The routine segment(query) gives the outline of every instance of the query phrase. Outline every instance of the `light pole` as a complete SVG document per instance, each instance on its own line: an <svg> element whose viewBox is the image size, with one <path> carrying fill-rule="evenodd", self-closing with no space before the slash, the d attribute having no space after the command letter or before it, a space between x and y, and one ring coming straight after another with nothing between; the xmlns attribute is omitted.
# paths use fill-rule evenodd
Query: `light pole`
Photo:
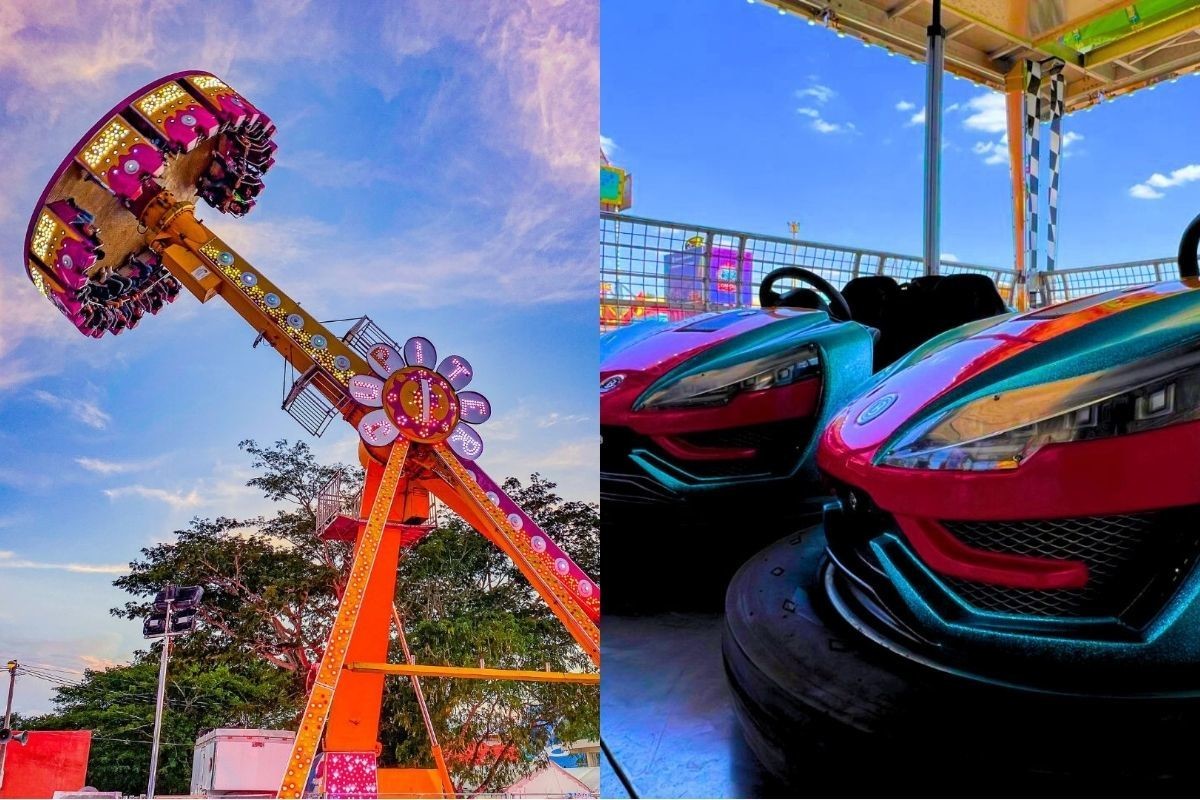
<svg viewBox="0 0 1200 800"><path fill-rule="evenodd" d="M161 731L164 707L167 670L171 640L174 636L191 631L195 626L196 612L203 594L203 588L198 586L178 587L169 584L157 594L153 606L154 612L144 621L143 634L146 639L162 638L150 767L147 789L147 798L154 797L159 756Z"/></svg>

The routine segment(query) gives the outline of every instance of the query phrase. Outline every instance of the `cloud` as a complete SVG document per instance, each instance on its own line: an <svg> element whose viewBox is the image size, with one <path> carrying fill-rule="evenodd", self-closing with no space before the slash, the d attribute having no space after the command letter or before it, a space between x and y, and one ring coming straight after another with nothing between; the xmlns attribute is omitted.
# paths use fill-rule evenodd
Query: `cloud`
<svg viewBox="0 0 1200 800"><path fill-rule="evenodd" d="M0 333L0 361L5 365L0 374L0 391L11 389L55 373L61 358L61 350L84 343L82 338L52 305L41 297L20 268L14 269L0 269ZM18 352L22 345L32 340L36 340L47 346L37 357ZM3 166L6 145L4 137L0 137L0 181L12 176ZM26 183L4 181L9 185L29 185Z"/></svg>
<svg viewBox="0 0 1200 800"><path fill-rule="evenodd" d="M358 301L396 295L421 308L461 307L468 302L522 306L587 299L596 295L595 270L581 269L579 240L585 233L579 224L563 224L564 205L517 192L505 201L504 209L476 223L471 236L463 236L461 226L455 218L443 218L371 238L371 248L350 252L344 246L346 233L337 227L305 217L293 217L284 222L245 220L234 223L214 219L215 231L250 260L283 265L294 263L323 263L323 270L306 270L303 275L289 275L285 266L279 271L293 296L319 298L321 303ZM320 315L318 303L310 307Z"/></svg>
<svg viewBox="0 0 1200 800"><path fill-rule="evenodd" d="M955 262L959 262L960 260L958 256L952 253L942 252L944 253L940 253L940 260L945 261Z"/></svg>
<svg viewBox="0 0 1200 800"><path fill-rule="evenodd" d="M1150 186L1161 189L1177 186L1200 179L1200 165L1192 164L1172 171L1169 177L1158 173L1153 174L1146 182Z"/></svg>
<svg viewBox="0 0 1200 800"><path fill-rule="evenodd" d="M826 134L855 131L855 126L851 123L836 123L825 120L817 109L806 107L797 108L797 114L811 118L810 128L822 134Z"/></svg>
<svg viewBox="0 0 1200 800"><path fill-rule="evenodd" d="M54 374L55 370L51 367L44 365L34 365L24 358L11 358L6 361L4 370L0 372L0 392L21 386L32 381ZM4 303L0 300L0 319L12 319L3 314L2 308Z"/></svg>
<svg viewBox="0 0 1200 800"><path fill-rule="evenodd" d="M1161 199L1166 195L1145 184L1137 184L1129 188L1129 195L1134 198L1139 199Z"/></svg>
<svg viewBox="0 0 1200 800"><path fill-rule="evenodd" d="M539 459L539 468L569 469L594 468L599 445L597 440L592 437L582 441L572 442L565 442L549 452Z"/></svg>
<svg viewBox="0 0 1200 800"><path fill-rule="evenodd" d="M585 415L573 414L561 414L557 412L553 412L541 418L537 421L538 427L545 428L563 424L570 424L586 422L590 421L590 417Z"/></svg>
<svg viewBox="0 0 1200 800"><path fill-rule="evenodd" d="M106 657L87 654L80 654L78 659L86 668L95 671L104 671L113 667L121 665L120 662L114 660Z"/></svg>
<svg viewBox="0 0 1200 800"><path fill-rule="evenodd" d="M967 129L989 133L1001 133L1005 131L1007 126L1005 100L1003 94L996 92L988 92L969 99L965 104L965 109L968 114L962 123Z"/></svg>
<svg viewBox="0 0 1200 800"><path fill-rule="evenodd" d="M489 135L504 140L500 143L530 153L546 168L544 178L593 192L596 179L595 131L599 128L598 14L588 12L588 4L553 2L518 3L507 0L481 0L471 5L471 13L464 14L460 5L448 3L393 4L382 26L383 43L398 60L434 54L440 49L455 60L457 70L470 61L486 86L473 101L480 113L491 121Z"/></svg>
<svg viewBox="0 0 1200 800"><path fill-rule="evenodd" d="M104 494L112 500L130 496L135 496L164 503L176 510L198 507L203 501L198 491L194 489L185 494L179 491L174 492L159 488L148 487L139 484L102 490Z"/></svg>
<svg viewBox="0 0 1200 800"><path fill-rule="evenodd" d="M811 122L811 127L819 133L826 134L848 131L853 129L853 125L849 124L832 123L818 117Z"/></svg>
<svg viewBox="0 0 1200 800"><path fill-rule="evenodd" d="M58 570L75 573L88 574L124 574L128 569L128 565L120 564L91 564L71 562L67 563L43 562L17 558L13 551L0 551L0 569L23 569Z"/></svg>
<svg viewBox="0 0 1200 800"><path fill-rule="evenodd" d="M926 109L922 106L918 111L916 105L911 102L902 100L895 105L896 110L903 113L911 113L906 123L906 127L910 127L924 124L926 116Z"/></svg>
<svg viewBox="0 0 1200 800"><path fill-rule="evenodd" d="M145 470L160 465L165 459L165 455L151 460L130 462L116 462L87 457L79 457L74 460L85 470L103 475L112 475Z"/></svg>
<svg viewBox="0 0 1200 800"><path fill-rule="evenodd" d="M983 162L987 165L1005 165L1009 164L1008 136L1005 132L997 141L980 141L975 143L971 149L974 153L983 157ZM1061 151L1065 158L1069 153L1071 145L1084 139L1084 135L1074 132L1068 132L1062 136Z"/></svg>
<svg viewBox="0 0 1200 800"><path fill-rule="evenodd" d="M343 154L329 153L313 149L283 152L277 159L277 167L298 171L309 184L323 188L344 188L365 187L383 183L396 183L401 177L388 169L388 165L373 158L346 158Z"/></svg>
<svg viewBox="0 0 1200 800"><path fill-rule="evenodd" d="M1200 180L1200 164L1190 164L1174 170L1167 175L1160 173L1154 173L1145 181L1130 188L1129 192L1130 196L1139 199L1159 199L1165 196L1163 190Z"/></svg>
<svg viewBox="0 0 1200 800"><path fill-rule="evenodd" d="M1001 140L993 142L976 142L972 149L975 154L982 156L985 164L990 165L1007 164L1009 160L1009 154L1005 136Z"/></svg>
<svg viewBox="0 0 1200 800"><path fill-rule="evenodd" d="M606 156L611 157L620 148L612 138L601 134L600 137L600 145L602 150Z"/></svg>
<svg viewBox="0 0 1200 800"><path fill-rule="evenodd" d="M796 114L810 118L809 128L821 134L828 134L852 132L856 130L855 124L847 122L835 122L825 119L821 111L809 105L796 108ZM836 92L831 88L816 82L815 76L810 76L811 85L806 88L796 90L794 94L797 99L810 99L818 105L825 105L836 96Z"/></svg>
<svg viewBox="0 0 1200 800"><path fill-rule="evenodd" d="M37 400L57 410L66 411L78 421L96 430L104 430L112 420L111 416L92 401L79 398L67 399L43 390L35 390L32 395Z"/></svg>
<svg viewBox="0 0 1200 800"><path fill-rule="evenodd" d="M796 90L795 97L801 99L811 96L818 104L824 104L837 95L833 89L826 86L814 83L813 85L803 89Z"/></svg>

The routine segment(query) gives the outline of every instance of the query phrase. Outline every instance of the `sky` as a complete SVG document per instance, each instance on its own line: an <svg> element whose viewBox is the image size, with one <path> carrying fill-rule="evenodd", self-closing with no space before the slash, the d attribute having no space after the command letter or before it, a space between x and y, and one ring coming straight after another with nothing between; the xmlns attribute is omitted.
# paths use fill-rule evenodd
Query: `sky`
<svg viewBox="0 0 1200 800"><path fill-rule="evenodd" d="M184 291L174 305L117 337L86 339L33 289L23 271L23 239L33 205L54 169L88 127L125 95L161 76L188 68L210 70L236 88L277 122L278 157L256 209L239 221L201 206L199 217L321 320L368 315L400 342L415 334L431 338L441 354L460 353L476 367L472 387L490 397L494 417L478 428L486 444L480 463L495 479L541 472L569 499L598 500L596 361L596 263L597 15L594 2L475 0L468 9L436 1L337 3L295 0L192 2L145 0L46 4L0 1L0 261L0 655L71 674L123 661L144 644L139 625L107 614L129 598L110 584L145 547L168 540L193 517L254 516L272 509L246 482L252 474L239 440L306 439L323 459L354 462L357 433L337 421L316 441L281 410L283 361L268 347L251 348L254 332L218 298L202 306ZM27 715L50 710L50 684L21 676L13 709Z"/></svg>
<svg viewBox="0 0 1200 800"><path fill-rule="evenodd" d="M799 221L801 239L917 255L921 254L924 84L924 66L817 26L762 4L737 0L605 0L601 10L601 129L611 161L634 174L634 215L790 237L787 221ZM1192 121L1200 96L1200 78L1189 76L1064 118L1065 156L1061 170L1059 268L1174 256L1184 227L1200 210L1200 154ZM942 257L985 265L1013 265L1012 224L1002 95L962 79L945 80ZM1050 135L1043 127L1043 152Z"/></svg>

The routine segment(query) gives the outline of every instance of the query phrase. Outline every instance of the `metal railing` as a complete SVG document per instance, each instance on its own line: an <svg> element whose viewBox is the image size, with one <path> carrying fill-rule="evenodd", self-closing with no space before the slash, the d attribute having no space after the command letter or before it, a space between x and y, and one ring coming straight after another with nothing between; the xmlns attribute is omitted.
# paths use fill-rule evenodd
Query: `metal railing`
<svg viewBox="0 0 1200 800"><path fill-rule="evenodd" d="M1037 278L1048 304L1059 302L1115 289L1121 289L1178 278L1179 270L1176 256L1158 259L1070 269L1038 274Z"/></svg>
<svg viewBox="0 0 1200 800"><path fill-rule="evenodd" d="M810 242L781 237L609 213L601 213L600 325L603 332L643 319L678 319L696 313L757 305L757 289L766 273L783 266L800 266L817 273L839 288L856 276L889 275L901 282L924 274L923 261L919 256ZM1178 277L1178 268L1174 257L1146 261L1056 271L1037 275L1038 296L1048 303ZM1012 299L1015 276L1013 268L941 261L941 274L978 273L992 277L1006 303Z"/></svg>
<svg viewBox="0 0 1200 800"><path fill-rule="evenodd" d="M756 305L758 286L767 273L780 267L797 266L812 270L839 287L853 278L866 275L889 275L903 281L923 274L923 259L915 256L628 216L603 212L601 222L601 328L606 331L643 318L678 318L699 312ZM941 265L942 274L970 272L992 276L1003 296L1010 297L1015 276L1012 269L945 261Z"/></svg>

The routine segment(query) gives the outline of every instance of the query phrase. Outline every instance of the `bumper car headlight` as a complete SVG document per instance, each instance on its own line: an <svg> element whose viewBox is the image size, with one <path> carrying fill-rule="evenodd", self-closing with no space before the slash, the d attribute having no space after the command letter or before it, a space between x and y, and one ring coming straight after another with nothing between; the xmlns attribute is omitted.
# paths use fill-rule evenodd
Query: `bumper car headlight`
<svg viewBox="0 0 1200 800"><path fill-rule="evenodd" d="M912 429L884 449L875 461L880 465L906 468L953 470L1014 470L1045 445L1135 433L1200 418L1200 350L1143 361L1123 367L982 396L949 410Z"/></svg>
<svg viewBox="0 0 1200 800"><path fill-rule="evenodd" d="M712 406L726 404L738 393L786 386L816 373L818 369L818 354L815 346L807 345L784 353L776 353L736 364L684 375L666 385L653 388L637 400L634 410Z"/></svg>

